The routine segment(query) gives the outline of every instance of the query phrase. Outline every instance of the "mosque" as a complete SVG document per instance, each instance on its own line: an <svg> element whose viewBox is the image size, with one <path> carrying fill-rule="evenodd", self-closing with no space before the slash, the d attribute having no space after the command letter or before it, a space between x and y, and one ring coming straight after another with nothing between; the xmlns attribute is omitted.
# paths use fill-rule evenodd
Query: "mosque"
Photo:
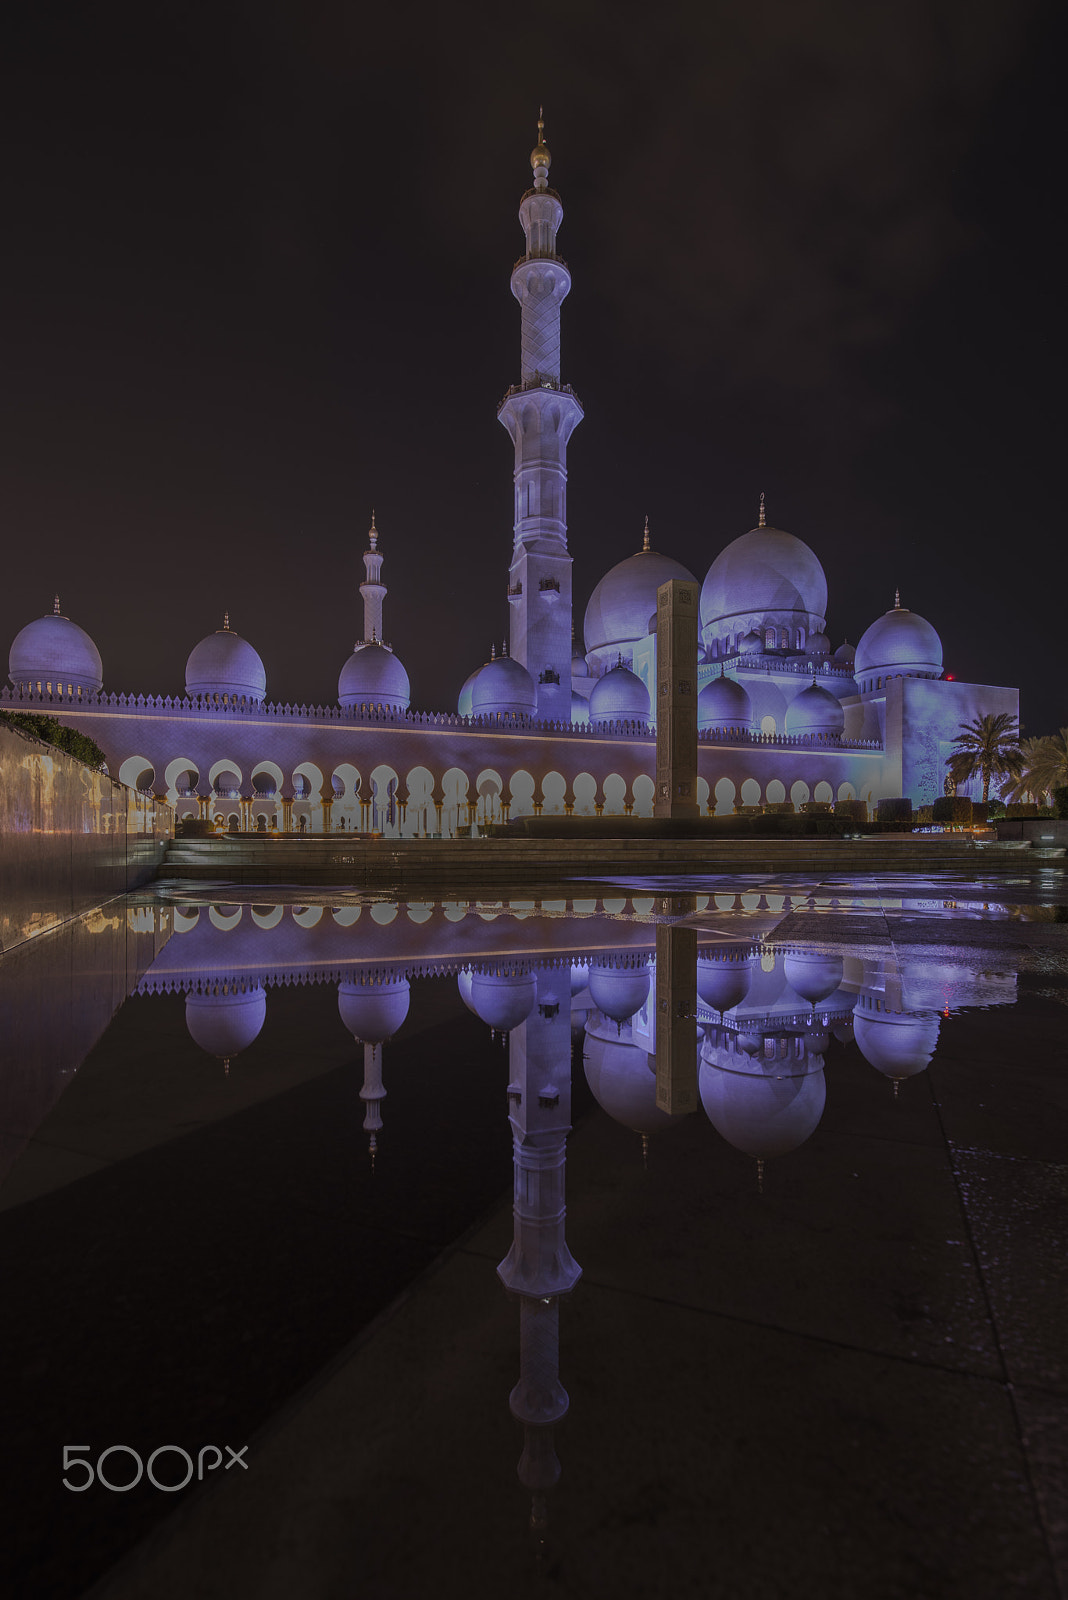
<svg viewBox="0 0 1068 1600"><path fill-rule="evenodd" d="M511 272L511 289L521 309L521 368L497 410L514 446L514 541L507 581L509 640L466 677L455 712L412 710L409 677L383 632L383 553L373 515L364 564L362 634L340 669L336 705L312 707L268 699L265 663L228 621L194 646L187 660L184 697L105 692L102 658L91 637L59 607L23 627L11 646L3 709L48 710L97 740L112 774L173 804L178 818L198 817L237 831L356 831L451 836L484 822L533 814L652 815L655 763L655 615L658 586L678 578L700 587L698 802L703 813L729 814L739 806L787 809L904 796L925 805L943 792L945 761L961 724L988 713L1020 714L1018 690L947 680L936 627L896 599L852 644L833 646L827 630L828 585L820 560L806 542L768 523L762 495L757 525L716 553L702 580L653 546L647 519L641 548L606 572L587 602L577 648L566 515L567 443L584 410L561 374L561 306L571 287L571 272L556 250L563 204L548 182L550 155L539 120L532 181L518 208L527 248Z"/></svg>

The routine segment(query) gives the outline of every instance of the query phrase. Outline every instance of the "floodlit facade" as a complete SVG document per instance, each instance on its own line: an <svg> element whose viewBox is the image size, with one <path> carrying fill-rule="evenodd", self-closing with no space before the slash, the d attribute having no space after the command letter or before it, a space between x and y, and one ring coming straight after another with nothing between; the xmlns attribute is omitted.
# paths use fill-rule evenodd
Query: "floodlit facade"
<svg viewBox="0 0 1068 1600"><path fill-rule="evenodd" d="M240 831L380 831L394 835L455 834L481 822L532 814L653 815L657 589L672 578L699 589L697 805L700 813L730 814L737 806L808 806L900 796L927 804L943 792L945 761L961 723L991 712L1019 716L1018 690L943 679L942 648L935 627L899 602L864 630L855 648L827 637L828 585L819 557L800 539L768 523L762 495L757 525L716 553L702 580L653 546L647 519L641 548L611 568L595 587L584 611L581 648L573 642L572 560L566 537L567 444L584 411L561 373L561 306L571 287L570 271L556 249L564 208L548 181L551 160L540 121L531 187L519 205L526 247L510 278L521 312L521 375L497 408L514 446L514 543L506 580L510 619L509 646L469 672L454 713L412 709L409 676L383 636L384 560L373 515L364 565L362 635L340 669L336 705L310 707L268 698L266 668L256 649L224 621L189 654L184 697L105 693L102 658L89 634L55 607L20 631L9 650L10 689L0 694L0 707L52 711L99 742L113 776L168 799L180 819L197 816Z"/></svg>

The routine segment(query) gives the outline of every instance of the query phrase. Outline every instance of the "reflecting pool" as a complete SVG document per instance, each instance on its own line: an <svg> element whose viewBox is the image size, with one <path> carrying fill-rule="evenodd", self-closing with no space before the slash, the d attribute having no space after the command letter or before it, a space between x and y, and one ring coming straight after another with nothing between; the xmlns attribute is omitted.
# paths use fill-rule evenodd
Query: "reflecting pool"
<svg viewBox="0 0 1068 1600"><path fill-rule="evenodd" d="M29 1595L194 1596L396 1595L1055 1596L1065 1549L1068 895L1060 869L982 881L899 876L817 881L783 875L583 883L517 898L388 900L351 890L174 888L136 894L20 947L0 961L0 1235L8 1293L2 1345L9 1389L6 1502L19 1510L8 1540L12 1592Z"/></svg>

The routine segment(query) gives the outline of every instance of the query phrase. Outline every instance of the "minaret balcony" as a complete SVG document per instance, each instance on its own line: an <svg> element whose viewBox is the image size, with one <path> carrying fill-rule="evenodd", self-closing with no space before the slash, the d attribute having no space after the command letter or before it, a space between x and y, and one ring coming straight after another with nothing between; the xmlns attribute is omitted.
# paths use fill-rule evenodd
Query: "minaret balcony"
<svg viewBox="0 0 1068 1600"><path fill-rule="evenodd" d="M566 268L568 267L566 260L554 252L550 254L527 254L519 258L514 262L512 272L523 266L536 261L550 260Z"/></svg>

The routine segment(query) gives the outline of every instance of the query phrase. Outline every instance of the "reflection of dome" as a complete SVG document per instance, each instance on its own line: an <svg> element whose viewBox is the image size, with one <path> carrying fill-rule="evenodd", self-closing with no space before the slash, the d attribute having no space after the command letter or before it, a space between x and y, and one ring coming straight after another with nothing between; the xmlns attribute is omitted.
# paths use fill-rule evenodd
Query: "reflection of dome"
<svg viewBox="0 0 1068 1600"><path fill-rule="evenodd" d="M842 706L835 696L814 681L790 701L785 712L785 730L788 735L818 735L839 737L844 729L845 715Z"/></svg>
<svg viewBox="0 0 1068 1600"><path fill-rule="evenodd" d="M697 963L697 992L704 1004L720 1012L727 1011L744 1000L750 988L751 976L747 948L741 952L729 950L709 956L699 957Z"/></svg>
<svg viewBox="0 0 1068 1600"><path fill-rule="evenodd" d="M488 1027L506 1033L519 1026L529 1016L537 997L536 979L531 972L477 972L471 977L470 996L471 1007Z"/></svg>
<svg viewBox="0 0 1068 1600"><path fill-rule="evenodd" d="M531 675L521 663L507 656L501 656L485 664L475 677L471 690L471 716L515 713L524 716L534 716L537 700L536 689Z"/></svg>
<svg viewBox="0 0 1068 1600"><path fill-rule="evenodd" d="M243 990L224 984L218 993L190 993L186 995L185 1014L188 1032L197 1044L210 1054L227 1061L251 1045L261 1031L266 1015L266 993L260 985Z"/></svg>
<svg viewBox="0 0 1068 1600"><path fill-rule="evenodd" d="M938 1013L924 1015L901 1013L884 1013L870 1014L860 1009L864 1001L859 999L854 1015L854 1038L864 1058L879 1071L891 1079L904 1079L924 1071L931 1061L937 1044L940 1022Z"/></svg>
<svg viewBox="0 0 1068 1600"><path fill-rule="evenodd" d="M702 635L707 642L725 632L733 632L747 617L784 613L800 614L822 627L826 615L827 586L823 568L814 553L801 539L773 527L758 527L736 539L722 551L709 568L702 587L700 608Z"/></svg>
<svg viewBox="0 0 1068 1600"><path fill-rule="evenodd" d="M702 1058L700 1069L700 1093L703 1106L714 1127L728 1142L751 1156L763 1158L781 1155L797 1148L809 1138L821 1119L827 1095L823 1070L809 1071L798 1077L776 1077L729 1070Z"/></svg>
<svg viewBox="0 0 1068 1600"><path fill-rule="evenodd" d="M785 956L784 969L786 980L797 994L814 1006L830 997L840 987L843 977L843 959L839 956L812 951L790 953Z"/></svg>
<svg viewBox="0 0 1068 1600"><path fill-rule="evenodd" d="M589 986L592 1003L606 1016L622 1024L644 1005L649 993L650 979L647 967L632 968L612 966L606 963L593 962L589 970Z"/></svg>
<svg viewBox="0 0 1068 1600"><path fill-rule="evenodd" d="M586 1078L596 1101L614 1120L638 1133L650 1133L679 1124L680 1120L657 1108L655 1058L627 1039L606 1036L587 1025L584 1058Z"/></svg>
<svg viewBox="0 0 1068 1600"><path fill-rule="evenodd" d="M185 674L187 695L244 697L261 702L265 696L266 676L262 661L255 649L230 628L227 614L222 628L207 636L198 643L188 657Z"/></svg>
<svg viewBox="0 0 1068 1600"><path fill-rule="evenodd" d="M379 1045L396 1033L407 1017L410 1000L410 984L402 977L382 983L361 983L345 979L338 986L338 1010L345 1028L360 1042Z"/></svg>
<svg viewBox="0 0 1068 1600"><path fill-rule="evenodd" d="M940 677L942 670L943 656L940 638L932 625L923 618L900 606L899 602L866 629L856 648L854 672L858 680L873 675ZM862 688L871 686L862 682Z"/></svg>
<svg viewBox="0 0 1068 1600"><path fill-rule="evenodd" d="M341 670L338 682L338 696L341 707L350 708L364 704L406 710L410 703L410 686L408 676L402 664L389 648L376 641L358 645Z"/></svg>
<svg viewBox="0 0 1068 1600"><path fill-rule="evenodd" d="M591 723L638 720L647 723L650 713L649 692L640 678L620 663L604 674L596 683L591 693L589 703L589 719Z"/></svg>
<svg viewBox="0 0 1068 1600"><path fill-rule="evenodd" d="M649 634L649 616L657 611L657 588L672 579L688 580L696 585L697 579L678 561L646 548L620 562L603 577L594 590L586 609L583 630L587 652L606 651L610 653L632 645Z"/></svg>
<svg viewBox="0 0 1068 1600"><path fill-rule="evenodd" d="M58 611L59 600L57 595L55 611L32 621L19 632L12 644L9 655L9 675L14 686L36 690L39 683L43 692L48 693L50 683L55 694L66 693L67 685L91 693L99 691L102 686L102 663L95 644L85 631Z"/></svg>
<svg viewBox="0 0 1068 1600"><path fill-rule="evenodd" d="M743 731L749 728L751 717L751 704L749 695L740 683L722 674L707 681L698 696L698 729L720 728L729 731Z"/></svg>

